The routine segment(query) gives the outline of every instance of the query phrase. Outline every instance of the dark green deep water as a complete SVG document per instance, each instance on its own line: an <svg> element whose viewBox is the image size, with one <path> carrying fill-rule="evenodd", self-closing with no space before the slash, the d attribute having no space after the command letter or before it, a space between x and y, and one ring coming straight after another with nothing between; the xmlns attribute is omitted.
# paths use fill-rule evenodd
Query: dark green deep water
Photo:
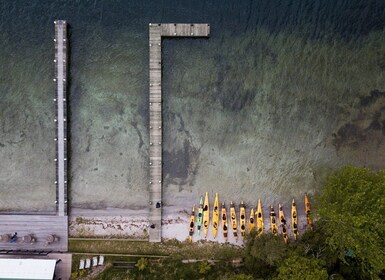
<svg viewBox="0 0 385 280"><path fill-rule="evenodd" d="M163 41L164 139L165 144L164 161L165 203L171 205L194 201L203 191L218 192L223 200L244 200L252 206L260 196L266 204L302 196L303 192L316 193L328 171L347 164L380 168L385 168L385 1L355 0L331 0L165 1L18 1L2 0L0 4L0 210L24 210L49 211L54 209L54 109L52 100L54 95L54 45L54 19L66 19L69 24L70 58L70 163L71 205L77 207L145 207L148 199L148 132L147 128L148 68L148 22L207 22L212 26L210 39L168 39Z"/></svg>

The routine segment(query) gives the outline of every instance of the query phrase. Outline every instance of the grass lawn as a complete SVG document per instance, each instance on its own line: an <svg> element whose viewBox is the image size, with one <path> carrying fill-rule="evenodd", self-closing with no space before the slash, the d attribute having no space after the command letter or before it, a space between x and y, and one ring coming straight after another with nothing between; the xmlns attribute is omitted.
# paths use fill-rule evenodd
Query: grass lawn
<svg viewBox="0 0 385 280"><path fill-rule="evenodd" d="M69 249L73 254L73 278L80 279L78 275L78 268L80 259L90 258L96 255L104 255L106 269L101 273L86 279L196 279L204 277L206 279L218 279L225 273L232 274L234 269L231 265L231 260L235 258L239 257L241 248L227 244L221 244L213 242L202 242L190 243L171 240L160 243L151 243L143 241L109 240L69 240ZM133 262L137 262L141 256L145 256L146 260L146 267L141 272L137 268L129 269L112 267L112 263L116 261ZM193 263L182 263L182 260L189 260L195 259L200 261ZM206 260L218 260L217 262L208 264Z"/></svg>
<svg viewBox="0 0 385 280"><path fill-rule="evenodd" d="M117 254L132 255L167 256L183 259L188 259L192 258L199 259L218 259L229 260L239 255L240 248L235 246L213 242L200 242L190 243L171 240L160 243L152 243L145 241L116 241L102 240L69 240L69 251L73 253Z"/></svg>

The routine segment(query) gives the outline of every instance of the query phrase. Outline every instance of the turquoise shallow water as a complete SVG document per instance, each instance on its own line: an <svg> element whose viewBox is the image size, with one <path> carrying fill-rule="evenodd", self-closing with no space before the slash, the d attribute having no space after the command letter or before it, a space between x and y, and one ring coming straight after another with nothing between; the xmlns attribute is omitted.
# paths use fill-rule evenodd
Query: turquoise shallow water
<svg viewBox="0 0 385 280"><path fill-rule="evenodd" d="M195 199L206 190L213 193L219 191L224 199L244 200L253 204L260 196L268 203L298 197L305 191L313 193L321 186L324 176L331 170L347 163L382 168L384 152L385 102L385 49L383 29L385 25L385 3L381 1L337 1L36 1L2 1L0 8L0 210L54 210L54 152L53 63L53 21L58 18L66 19L70 26L70 87L69 91L71 130L71 202L73 206L98 208L109 207L144 207L147 203L147 172L148 22L207 22L211 24L210 39L171 39L163 41L164 137L165 145L164 158L165 204L183 204L186 199Z"/></svg>

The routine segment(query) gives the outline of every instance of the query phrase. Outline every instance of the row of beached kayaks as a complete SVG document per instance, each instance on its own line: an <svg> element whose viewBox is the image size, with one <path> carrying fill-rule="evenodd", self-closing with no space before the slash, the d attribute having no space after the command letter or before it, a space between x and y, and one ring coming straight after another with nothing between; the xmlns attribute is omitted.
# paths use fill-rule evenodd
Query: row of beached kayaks
<svg viewBox="0 0 385 280"><path fill-rule="evenodd" d="M235 206L233 202L230 203L230 210L229 217L224 201L219 209L219 202L218 193L216 193L211 217L212 231L213 237L216 238L220 222L225 241L228 240L229 225L235 239L238 240L238 221ZM264 224L262 205L259 198L256 210L252 207L250 210L248 219L246 216L246 206L242 201L239 208L239 217L240 233L243 240L246 233L246 227L248 224L248 233L254 231L259 235L263 234L265 229ZM210 207L208 193L206 192L204 200L202 196L200 197L200 201L196 218L195 204L193 207L190 220L189 231L189 240L192 241L192 240L196 224L196 234L199 236L202 230L205 238L206 238L208 234L210 222ZM285 213L281 204L279 204L278 211L278 218L273 205L270 205L270 229L273 235L279 235L279 230L285 242L287 243L289 239ZM291 208L291 227L295 241L298 236L298 222L297 207L293 198ZM305 192L305 213L307 220L307 226L311 229L313 228L313 224L311 216L311 208L308 196Z"/></svg>

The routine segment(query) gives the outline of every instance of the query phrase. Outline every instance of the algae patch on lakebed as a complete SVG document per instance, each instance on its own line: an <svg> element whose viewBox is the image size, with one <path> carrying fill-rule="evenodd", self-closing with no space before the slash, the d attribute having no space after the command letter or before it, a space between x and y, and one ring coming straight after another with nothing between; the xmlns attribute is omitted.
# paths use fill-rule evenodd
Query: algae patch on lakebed
<svg viewBox="0 0 385 280"><path fill-rule="evenodd" d="M381 168L384 148L384 102L385 40L382 32L372 32L352 41L337 37L315 39L304 36L299 31L275 32L260 28L254 32L213 34L210 39L184 40L167 39L163 42L164 146L164 204L183 206L206 191L219 192L222 200L242 200L254 206L259 196L267 203L301 196L305 191L313 192L321 185L325 171L348 163ZM73 30L74 42L71 46L71 84L69 97L71 122L70 206L87 208L122 207L148 207L148 64L147 33L121 29L116 30L88 29L90 38L80 39L81 30ZM35 71L36 60L50 60L50 54L42 55L43 44L29 48L35 55L28 62L19 51L11 58L13 42L0 55L1 64L9 67L0 69L1 85L0 151L1 159L0 179L1 195L0 208L25 211L32 209L51 210L54 193L54 143L53 106L51 102L54 90L49 78L54 74L50 63L44 63L39 71ZM15 196L28 192L30 199L20 198L21 203L15 201ZM24 82L30 85L26 91ZM370 103L364 101L372 96ZM35 200L44 196L45 200Z"/></svg>

